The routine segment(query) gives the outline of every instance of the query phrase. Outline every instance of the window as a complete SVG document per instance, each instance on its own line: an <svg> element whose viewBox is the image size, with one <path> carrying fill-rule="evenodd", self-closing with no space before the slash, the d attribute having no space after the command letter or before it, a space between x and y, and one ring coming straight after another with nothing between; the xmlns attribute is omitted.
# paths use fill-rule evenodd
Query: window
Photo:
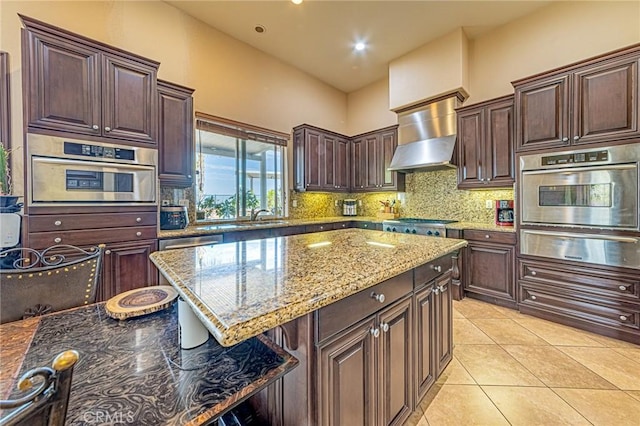
<svg viewBox="0 0 640 426"><path fill-rule="evenodd" d="M197 188L196 193L198 220L248 219L252 211L265 210L264 216L281 217L285 215L284 205L285 183L284 173L288 135L216 117L196 113Z"/></svg>

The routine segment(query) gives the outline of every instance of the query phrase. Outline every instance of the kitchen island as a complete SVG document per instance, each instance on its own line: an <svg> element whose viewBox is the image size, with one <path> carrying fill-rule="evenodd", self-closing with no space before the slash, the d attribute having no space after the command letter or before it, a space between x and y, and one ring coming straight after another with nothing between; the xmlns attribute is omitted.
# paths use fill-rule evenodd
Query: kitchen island
<svg viewBox="0 0 640 426"><path fill-rule="evenodd" d="M187 248L153 253L151 259L215 338L223 345L233 345L265 332L300 361L300 366L251 402L270 424L402 424L451 358L451 281L459 278L457 251L467 245L464 240L418 236L357 229L346 229L317 233Z"/></svg>

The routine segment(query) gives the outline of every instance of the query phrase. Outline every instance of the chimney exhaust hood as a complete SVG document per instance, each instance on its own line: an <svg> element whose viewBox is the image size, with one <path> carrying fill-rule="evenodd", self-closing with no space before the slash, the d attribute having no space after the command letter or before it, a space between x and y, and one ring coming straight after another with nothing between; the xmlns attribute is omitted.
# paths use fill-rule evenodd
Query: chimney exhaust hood
<svg viewBox="0 0 640 426"><path fill-rule="evenodd" d="M457 167L452 162L456 139L456 115L455 110L466 97L460 91L443 98L398 112L398 146L395 151L388 170L406 173L420 171L427 171L438 170Z"/></svg>

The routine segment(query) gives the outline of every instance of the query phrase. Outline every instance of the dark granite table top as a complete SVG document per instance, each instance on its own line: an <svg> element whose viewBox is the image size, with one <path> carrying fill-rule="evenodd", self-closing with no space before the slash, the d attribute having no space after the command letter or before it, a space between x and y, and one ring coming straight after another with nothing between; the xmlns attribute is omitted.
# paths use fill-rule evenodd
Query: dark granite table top
<svg viewBox="0 0 640 426"><path fill-rule="evenodd" d="M97 304L0 326L0 399L17 395L15 388L16 378L31 368L50 365L56 354L68 349L75 349L81 355L74 371L66 425L83 425L101 418L128 424L169 425L202 424L211 421L297 366L296 359L263 336L250 339L231 347L222 347L212 337L201 347L181 351L178 341L177 304L166 310L138 318L120 321L109 318L105 313L103 304Z"/></svg>

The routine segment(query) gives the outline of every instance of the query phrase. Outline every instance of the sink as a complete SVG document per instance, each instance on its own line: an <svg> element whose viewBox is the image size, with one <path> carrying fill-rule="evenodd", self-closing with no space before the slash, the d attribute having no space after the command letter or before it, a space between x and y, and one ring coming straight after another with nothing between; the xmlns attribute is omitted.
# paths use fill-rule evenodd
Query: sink
<svg viewBox="0 0 640 426"><path fill-rule="evenodd" d="M279 220L274 220L270 221L260 221L250 222L245 225L250 226L258 226L256 227L265 226L271 226L281 224L287 224L288 222L289 221Z"/></svg>

